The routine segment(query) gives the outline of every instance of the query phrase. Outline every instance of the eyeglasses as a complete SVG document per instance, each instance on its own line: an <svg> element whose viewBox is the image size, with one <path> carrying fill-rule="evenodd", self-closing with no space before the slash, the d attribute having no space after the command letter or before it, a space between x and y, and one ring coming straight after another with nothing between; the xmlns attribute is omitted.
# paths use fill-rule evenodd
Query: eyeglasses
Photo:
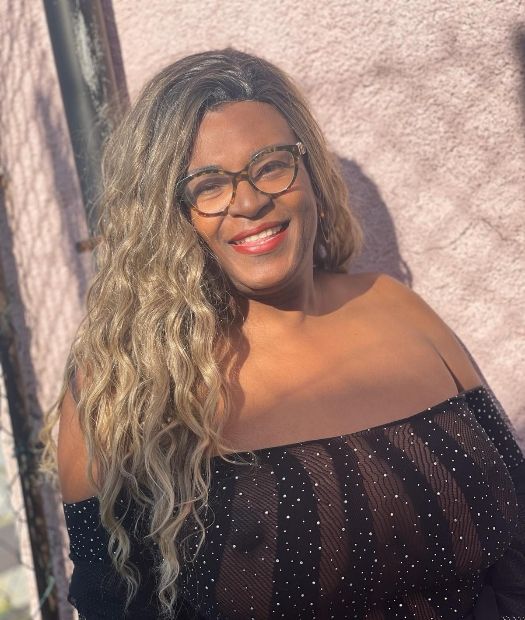
<svg viewBox="0 0 525 620"><path fill-rule="evenodd" d="M253 188L266 195L276 197L287 191L292 185L297 177L299 157L307 153L303 143L299 142L293 145L287 145L267 147L256 153L244 168L238 172L231 172L212 166L189 175L177 183L176 193L179 198L204 217L216 216L225 214L234 200L238 183L242 180L247 180Z"/></svg>

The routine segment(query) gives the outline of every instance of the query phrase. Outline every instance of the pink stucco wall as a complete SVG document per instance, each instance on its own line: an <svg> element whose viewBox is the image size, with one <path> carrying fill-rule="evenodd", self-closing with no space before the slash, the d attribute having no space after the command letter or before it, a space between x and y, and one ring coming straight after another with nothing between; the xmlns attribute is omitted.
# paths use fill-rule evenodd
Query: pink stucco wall
<svg viewBox="0 0 525 620"><path fill-rule="evenodd" d="M395 3L385 12L384 3L308 2L173 2L158 0L142 3L114 0L113 5L129 92L132 99L149 76L169 61L193 51L231 45L266 56L289 71L306 92L335 153L340 157L351 189L352 203L365 227L368 248L355 268L386 270L410 284L445 317L471 351L519 427L518 414L525 405L525 384L520 381L525 355L523 252L525 234L523 193L525 181L525 142L522 70L516 46L525 12L510 0L481 10L475 1L451 8L447 2L432 3L432 8L409 3ZM0 0L2 37L0 77L2 85L0 162L9 180L7 207L16 261L13 271L25 309L24 320L30 332L31 361L42 407L52 402L67 346L81 311L91 259L74 251L74 242L86 236L75 171L43 11L38 2Z"/></svg>
<svg viewBox="0 0 525 620"><path fill-rule="evenodd" d="M30 0L0 0L0 165L5 191L5 214L0 208L0 257L6 275L10 317L16 331L19 358L21 362L28 406L33 416L48 408L56 397L68 346L80 317L91 260L88 255L79 255L73 246L76 240L86 238L86 228L44 13L43 3ZM63 525L58 497L50 489L43 492L45 515L51 544L55 550L47 578L59 582L59 601L64 619L71 617L71 607L66 600L64 560L68 551L63 545ZM38 618L39 601L31 582L31 618ZM18 511L15 516L21 539L27 543L23 513ZM4 426L0 432L0 440L4 449L7 445ZM5 458L12 459L13 451L5 450Z"/></svg>
<svg viewBox="0 0 525 620"><path fill-rule="evenodd" d="M369 2L263 0L259 2L204 0L134 2L114 0L113 7L128 87L132 100L145 80L165 64L189 52L230 45L265 56L290 72L307 94L335 153L340 157L351 189L352 203L362 220L367 237L366 250L354 270L384 270L410 284L443 316L471 352L525 442L525 323L524 249L525 239L525 149L523 64L520 60L525 10L512 0L495 3L463 2ZM0 0L0 163L9 180L7 207L9 229L0 230L0 248L17 300L15 322L22 343L27 345L26 380L45 409L54 399L70 339L80 316L90 268L90 256L76 254L74 242L87 236L72 155L41 1Z"/></svg>

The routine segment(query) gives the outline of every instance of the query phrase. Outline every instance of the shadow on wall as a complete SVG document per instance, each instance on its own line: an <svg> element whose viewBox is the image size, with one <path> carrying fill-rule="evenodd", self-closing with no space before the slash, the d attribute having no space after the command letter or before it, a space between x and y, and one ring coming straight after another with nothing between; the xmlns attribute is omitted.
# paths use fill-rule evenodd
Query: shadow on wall
<svg viewBox="0 0 525 620"><path fill-rule="evenodd" d="M522 116L522 137L525 138L525 24L522 23L517 25L514 31L512 41L517 63L519 70L520 83L517 85L521 104ZM521 424L517 428L520 438L522 438L522 445L525 446L525 404L520 410L516 418L520 420Z"/></svg>
<svg viewBox="0 0 525 620"><path fill-rule="evenodd" d="M48 146L52 171L53 195L58 204L58 211L62 232L60 236L68 264L72 266L76 277L76 292L79 302L83 303L88 290L89 278L83 258L76 249L75 242L87 236L84 213L76 204L71 204L71 197L79 194L77 174L69 150L69 142L64 132L63 124L54 110L51 95L36 88L35 101L36 116L40 121L39 125L45 142Z"/></svg>
<svg viewBox="0 0 525 620"><path fill-rule="evenodd" d="M350 207L356 215L362 226L364 235L364 245L362 253L352 264L351 272L378 271L387 273L399 280L409 287L413 289L413 276L408 264L400 254L394 222L377 186L362 170L356 162L340 157L339 161L349 192ZM525 120L525 27L520 33L519 43L523 70L522 100ZM514 428L519 439L525 436L525 410L521 410L516 419L522 420L522 424L516 424L506 416L507 420ZM488 384L485 376L463 341L456 335L481 379L483 383Z"/></svg>
<svg viewBox="0 0 525 620"><path fill-rule="evenodd" d="M409 266L400 253L394 222L377 186L362 170L356 162L340 157L339 161L343 175L349 191L350 207L356 215L362 226L364 235L364 245L362 253L352 265L352 271L379 271L387 273L412 288L413 276Z"/></svg>
<svg viewBox="0 0 525 620"><path fill-rule="evenodd" d="M103 13L107 36L117 88L123 103L125 106L129 104L129 96L125 71L115 15L114 13L112 0L101 0L101 4Z"/></svg>
<svg viewBox="0 0 525 620"><path fill-rule="evenodd" d="M362 254L353 262L351 271L355 272L366 271L380 271L389 274L402 282L409 287L413 289L413 276L408 264L400 254L394 222L377 186L362 170L356 162L343 158L339 158L343 175L349 191L350 206L362 225L364 236L364 245ZM456 334L470 360L484 383L488 383L482 371L466 346ZM525 424L516 428L519 437L525 433ZM523 50L525 62L525 31L523 37ZM525 417L525 412L522 412L521 420ZM525 108L525 89L524 91L524 110ZM512 424L507 415L507 420Z"/></svg>
<svg viewBox="0 0 525 620"><path fill-rule="evenodd" d="M521 79L519 86L519 94L521 103L523 122L525 127L525 24L520 24L515 28L513 35L513 46L520 71L519 72Z"/></svg>

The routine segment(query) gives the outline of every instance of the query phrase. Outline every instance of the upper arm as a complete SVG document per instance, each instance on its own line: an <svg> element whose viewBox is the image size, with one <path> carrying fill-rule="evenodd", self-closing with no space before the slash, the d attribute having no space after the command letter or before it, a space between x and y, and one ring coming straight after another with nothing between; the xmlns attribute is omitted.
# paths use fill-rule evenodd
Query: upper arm
<svg viewBox="0 0 525 620"><path fill-rule="evenodd" d="M386 302L390 301L403 311L405 317L431 344L447 366L450 372L458 381L465 391L478 386L484 382L475 362L453 331L445 322L421 296L398 280L386 274L376 274L376 285Z"/></svg>
<svg viewBox="0 0 525 620"><path fill-rule="evenodd" d="M67 503L75 502L96 495L97 491L88 476L88 454L85 439L80 426L77 405L70 386L66 392L60 406L60 412L57 448L58 473L63 501Z"/></svg>

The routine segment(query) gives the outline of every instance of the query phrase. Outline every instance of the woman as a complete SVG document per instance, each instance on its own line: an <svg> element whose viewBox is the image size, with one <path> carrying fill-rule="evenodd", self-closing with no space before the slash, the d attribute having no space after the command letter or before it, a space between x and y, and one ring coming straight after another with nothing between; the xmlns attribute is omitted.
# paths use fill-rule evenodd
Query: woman
<svg viewBox="0 0 525 620"><path fill-rule="evenodd" d="M375 273L347 274L346 267L362 246L362 231L347 205L346 187L302 96L283 72L259 58L230 49L193 55L176 62L151 80L110 141L104 158L105 184L97 273L89 294L87 316L72 348L58 412L58 467L74 566L69 598L85 618L228 618L493 618L525 612L524 565L524 461L499 404L450 329L419 296L389 276Z"/></svg>

